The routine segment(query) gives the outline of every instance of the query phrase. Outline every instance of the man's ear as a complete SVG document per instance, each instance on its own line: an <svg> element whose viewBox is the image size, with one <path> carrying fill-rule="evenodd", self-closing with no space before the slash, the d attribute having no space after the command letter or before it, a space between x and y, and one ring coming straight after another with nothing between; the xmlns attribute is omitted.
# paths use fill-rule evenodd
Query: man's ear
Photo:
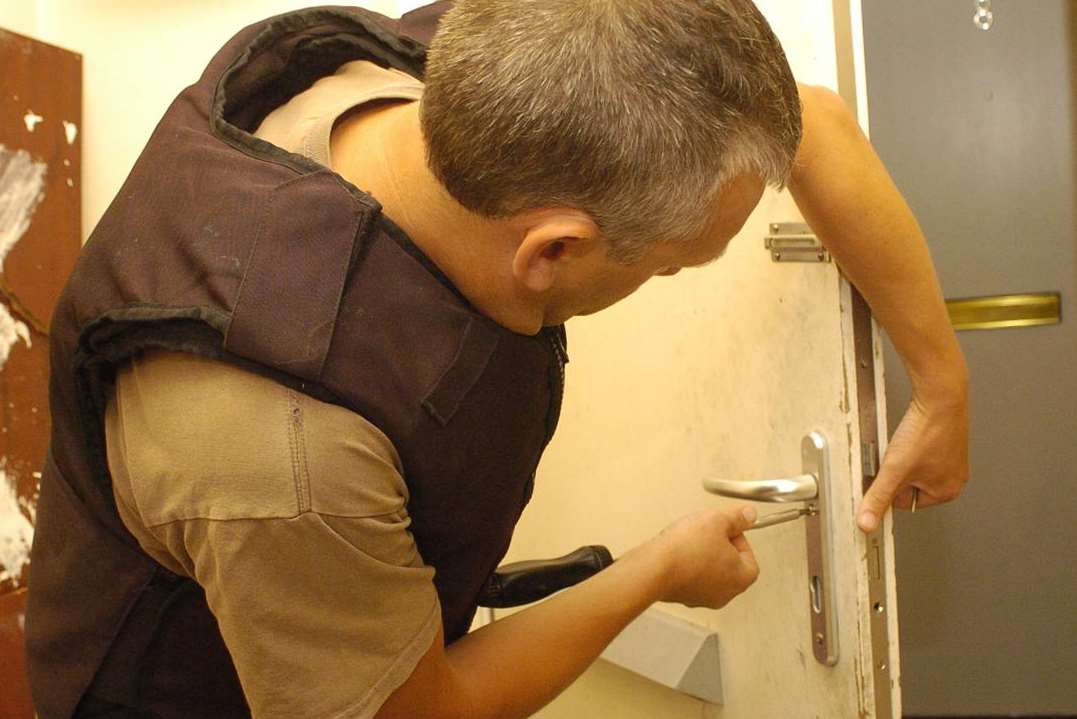
<svg viewBox="0 0 1077 719"><path fill-rule="evenodd" d="M538 210L530 214L524 226L523 236L513 258L512 270L516 281L533 293L540 294L546 292L556 284L559 275L574 262L599 247L601 240L599 228L587 214L573 209Z"/></svg>

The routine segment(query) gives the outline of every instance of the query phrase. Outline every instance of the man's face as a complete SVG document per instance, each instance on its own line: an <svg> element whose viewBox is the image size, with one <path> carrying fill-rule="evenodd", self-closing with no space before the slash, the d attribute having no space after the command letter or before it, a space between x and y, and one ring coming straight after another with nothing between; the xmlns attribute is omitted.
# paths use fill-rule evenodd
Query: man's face
<svg viewBox="0 0 1077 719"><path fill-rule="evenodd" d="M622 264L612 259L603 252L586 266L574 280L557 309L555 317L548 318L547 324L556 324L576 315L592 314L608 307L631 294L653 276L672 276L684 268L703 266L717 259L725 250L730 241L741 229L761 198L765 185L760 179L752 175L744 174L735 179L720 195L711 231L704 236L690 241L671 243L655 243L642 258L631 264Z"/></svg>

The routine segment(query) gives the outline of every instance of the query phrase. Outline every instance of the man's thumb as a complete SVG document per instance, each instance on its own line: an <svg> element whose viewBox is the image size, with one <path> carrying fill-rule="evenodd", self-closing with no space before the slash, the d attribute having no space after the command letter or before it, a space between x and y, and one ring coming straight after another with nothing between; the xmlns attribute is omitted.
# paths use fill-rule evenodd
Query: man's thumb
<svg viewBox="0 0 1077 719"><path fill-rule="evenodd" d="M881 476L876 479L863 499L857 517L857 524L865 534L877 530L882 517L893 502L900 485L886 477Z"/></svg>
<svg viewBox="0 0 1077 719"><path fill-rule="evenodd" d="M739 511L735 513L732 525L732 536L742 533L748 529L756 523L758 516L756 509L751 506L743 506Z"/></svg>

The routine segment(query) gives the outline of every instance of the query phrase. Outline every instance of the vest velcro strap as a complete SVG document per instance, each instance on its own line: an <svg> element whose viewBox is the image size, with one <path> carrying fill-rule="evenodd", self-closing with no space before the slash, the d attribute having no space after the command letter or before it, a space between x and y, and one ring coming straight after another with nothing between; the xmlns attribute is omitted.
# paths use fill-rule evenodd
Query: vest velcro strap
<svg viewBox="0 0 1077 719"><path fill-rule="evenodd" d="M443 426L447 425L462 401L483 373L498 343L498 335L483 323L473 319L468 324L463 334L455 358L423 401L423 406L436 421Z"/></svg>
<svg viewBox="0 0 1077 719"><path fill-rule="evenodd" d="M241 357L254 358L286 373L315 382L320 377L333 335L344 286L361 226L369 220L374 210L349 192L333 173L326 171L302 176L278 186L269 193L224 343L225 350Z"/></svg>

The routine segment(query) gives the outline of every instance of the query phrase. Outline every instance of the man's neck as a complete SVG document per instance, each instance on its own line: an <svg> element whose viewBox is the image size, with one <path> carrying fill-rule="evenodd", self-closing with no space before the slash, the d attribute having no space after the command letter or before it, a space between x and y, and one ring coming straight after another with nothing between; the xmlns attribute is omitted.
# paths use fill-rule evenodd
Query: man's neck
<svg viewBox="0 0 1077 719"><path fill-rule="evenodd" d="M362 112L342 121L332 133L333 167L346 179L375 197L382 205L384 213L404 230L412 241L429 257L479 311L509 329L524 334L533 334L541 328L545 309L532 298L524 297L513 280L512 261L521 231L510 221L489 220L469 211L454 200L430 171L426 163L425 148L418 115L419 102L408 102Z"/></svg>

